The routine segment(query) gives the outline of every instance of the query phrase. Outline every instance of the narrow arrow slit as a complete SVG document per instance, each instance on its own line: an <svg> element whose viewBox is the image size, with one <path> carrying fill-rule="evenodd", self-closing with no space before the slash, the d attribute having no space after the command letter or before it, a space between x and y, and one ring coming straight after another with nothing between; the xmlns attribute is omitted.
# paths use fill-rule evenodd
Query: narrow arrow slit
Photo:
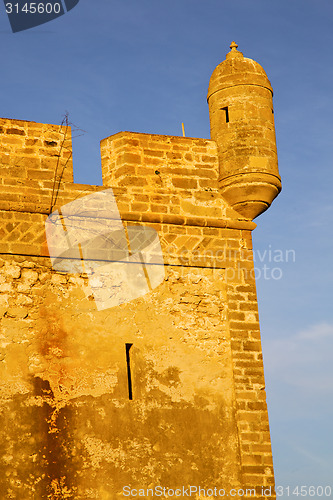
<svg viewBox="0 0 333 500"><path fill-rule="evenodd" d="M220 109L225 112L225 119L226 123L229 123L229 115L228 106L224 107Z"/></svg>
<svg viewBox="0 0 333 500"><path fill-rule="evenodd" d="M130 362L130 350L133 344L131 343L127 343L125 344L126 350L126 358L127 368L128 386L128 390L129 400L133 400L132 385L131 369Z"/></svg>

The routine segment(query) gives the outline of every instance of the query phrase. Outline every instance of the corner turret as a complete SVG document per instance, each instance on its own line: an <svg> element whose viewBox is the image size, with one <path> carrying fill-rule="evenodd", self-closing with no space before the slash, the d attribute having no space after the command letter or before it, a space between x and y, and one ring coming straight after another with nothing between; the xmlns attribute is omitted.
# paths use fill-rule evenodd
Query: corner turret
<svg viewBox="0 0 333 500"><path fill-rule="evenodd" d="M211 77L207 97L210 115L211 138L217 142L220 172L219 183L221 192L225 199L243 216L252 219L256 217L266 210L281 190L281 181L278 170L273 105L273 90L265 72L259 64L251 59L245 58L241 52L237 50L238 45L234 41L230 46L231 50L226 56L225 60L217 66Z"/></svg>

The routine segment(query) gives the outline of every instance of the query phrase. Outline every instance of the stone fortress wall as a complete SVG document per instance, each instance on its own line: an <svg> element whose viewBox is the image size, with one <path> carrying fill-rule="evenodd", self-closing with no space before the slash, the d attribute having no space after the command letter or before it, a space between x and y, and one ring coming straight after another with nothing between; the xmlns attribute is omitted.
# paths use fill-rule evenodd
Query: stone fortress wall
<svg viewBox="0 0 333 500"><path fill-rule="evenodd" d="M0 298L1 462L0 491L9 499L122 499L123 487L142 488L161 486L175 489L191 485L228 490L256 488L258 498L264 498L262 487L274 486L273 470L253 262L251 232L257 225L251 220L269 206L280 189L277 167L270 85L261 67L241 54L233 43L229 55L213 74L208 98L212 127L212 140L122 132L101 141L103 186L73 184L70 127L0 118ZM164 282L142 297L112 308L98 311L85 273L64 273L52 269L45 233L45 222L50 213L73 201L112 187L124 227L145 226L157 230L163 254L165 274ZM236 173L231 172L232 162L228 160L226 176L223 166L234 143ZM198 495L193 498L220 498Z"/></svg>

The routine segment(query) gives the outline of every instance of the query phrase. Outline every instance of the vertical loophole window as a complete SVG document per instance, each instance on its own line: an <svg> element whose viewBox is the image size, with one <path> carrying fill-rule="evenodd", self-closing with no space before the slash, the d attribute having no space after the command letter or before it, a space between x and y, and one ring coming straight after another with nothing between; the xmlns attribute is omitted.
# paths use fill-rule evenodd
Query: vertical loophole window
<svg viewBox="0 0 333 500"><path fill-rule="evenodd" d="M224 112L225 119L225 123L229 123L229 115L228 106L224 107L220 109Z"/></svg>
<svg viewBox="0 0 333 500"><path fill-rule="evenodd" d="M131 343L127 343L125 344L126 350L126 360L127 368L128 388L128 392L129 400L133 400L132 381L130 357L130 350L133 344Z"/></svg>

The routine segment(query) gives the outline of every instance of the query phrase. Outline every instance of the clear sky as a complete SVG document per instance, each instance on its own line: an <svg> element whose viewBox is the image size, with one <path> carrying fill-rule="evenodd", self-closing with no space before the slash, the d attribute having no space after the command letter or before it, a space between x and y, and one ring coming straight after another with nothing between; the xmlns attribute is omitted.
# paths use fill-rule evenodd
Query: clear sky
<svg viewBox="0 0 333 500"><path fill-rule="evenodd" d="M217 64L224 59L231 41L235 40L246 57L253 58L264 67L274 88L274 103L280 172L283 184L282 192L271 208L256 220L258 227L253 233L258 274L257 284L273 452L277 486L331 485L333 490L333 454L332 450L333 384L332 230L333 138L333 4L331 0L154 0L82 0L71 12L45 25L12 35L3 4L0 5L1 102L0 116L58 124L67 110L71 121L87 133L74 140L74 169L76 182L101 184L99 140L121 130L176 135L181 135L181 122L185 123L186 136L209 138L209 122L206 95L210 75ZM269 271L263 276L264 264Z"/></svg>

